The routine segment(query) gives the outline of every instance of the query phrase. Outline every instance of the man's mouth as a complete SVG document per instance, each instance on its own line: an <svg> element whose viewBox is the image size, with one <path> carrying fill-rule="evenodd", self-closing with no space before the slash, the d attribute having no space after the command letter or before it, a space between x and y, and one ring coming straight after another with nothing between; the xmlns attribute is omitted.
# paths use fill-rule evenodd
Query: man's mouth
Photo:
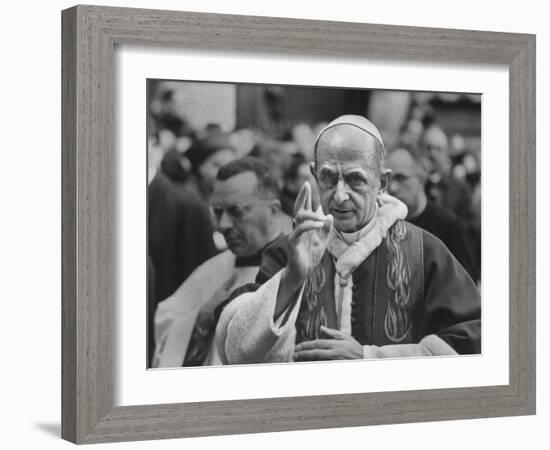
<svg viewBox="0 0 550 450"><path fill-rule="evenodd" d="M344 209L332 208L331 211L332 215L338 217L347 217L352 215L353 214L353 210L348 209Z"/></svg>
<svg viewBox="0 0 550 450"><path fill-rule="evenodd" d="M237 244L241 241L239 237L235 236L224 236L227 244L229 246Z"/></svg>

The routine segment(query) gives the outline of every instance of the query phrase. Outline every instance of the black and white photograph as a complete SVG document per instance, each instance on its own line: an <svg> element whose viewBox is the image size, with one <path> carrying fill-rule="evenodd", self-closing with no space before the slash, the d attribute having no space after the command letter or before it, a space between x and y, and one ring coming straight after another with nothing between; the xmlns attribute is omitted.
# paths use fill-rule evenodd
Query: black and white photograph
<svg viewBox="0 0 550 450"><path fill-rule="evenodd" d="M481 94L434 92L147 79L147 368L155 368L388 358L470 355L481 353Z"/></svg>
<svg viewBox="0 0 550 450"><path fill-rule="evenodd" d="M513 8L471 0L447 5L433 0L378 2L322 2L223 0L105 0L96 4L33 1L6 3L3 22L2 197L4 344L2 448L53 450L92 444L94 449L136 450L140 448L202 450L338 449L351 444L379 450L545 449L550 421L549 344L550 252L550 176L550 127L550 29L544 3L526 0Z"/></svg>

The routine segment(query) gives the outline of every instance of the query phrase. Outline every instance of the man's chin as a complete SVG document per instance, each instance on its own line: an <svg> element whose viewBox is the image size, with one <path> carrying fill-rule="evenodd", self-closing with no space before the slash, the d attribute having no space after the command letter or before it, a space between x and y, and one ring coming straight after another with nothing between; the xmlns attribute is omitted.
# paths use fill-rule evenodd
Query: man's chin
<svg viewBox="0 0 550 450"><path fill-rule="evenodd" d="M240 241L236 241L238 242L228 242L228 249L238 257L240 258L243 257L247 257L255 254L255 252L250 250L252 249L247 245Z"/></svg>
<svg viewBox="0 0 550 450"><path fill-rule="evenodd" d="M357 231L359 227L358 228L357 221L354 219L340 219L340 220L335 218L334 223L334 225L335 229L339 231L348 233Z"/></svg>
<svg viewBox="0 0 550 450"><path fill-rule="evenodd" d="M235 243L227 243L227 246L229 250L237 256L243 256L243 253L245 253L245 250L242 245Z"/></svg>

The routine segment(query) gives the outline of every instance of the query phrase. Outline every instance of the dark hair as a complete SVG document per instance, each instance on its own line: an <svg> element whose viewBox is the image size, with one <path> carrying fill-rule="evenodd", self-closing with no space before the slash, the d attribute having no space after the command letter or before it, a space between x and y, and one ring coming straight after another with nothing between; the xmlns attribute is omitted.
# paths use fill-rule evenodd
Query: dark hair
<svg viewBox="0 0 550 450"><path fill-rule="evenodd" d="M278 181L271 171L271 167L266 163L259 159L254 157L247 156L233 161L220 168L217 174L216 179L219 181L224 181L239 174L247 172L253 172L256 176L258 180L258 189L272 198L278 198L280 190Z"/></svg>
<svg viewBox="0 0 550 450"><path fill-rule="evenodd" d="M219 132L221 133L214 132L214 134L195 140L185 154L191 163L193 169L196 173L200 166L209 158L217 152L221 150L229 150L236 151L230 142L229 136L227 133Z"/></svg>
<svg viewBox="0 0 550 450"><path fill-rule="evenodd" d="M298 176L300 167L304 164L307 164L307 161L305 157L302 153L296 153L291 156L291 161L289 166L285 172L283 176L285 181L290 180L296 180Z"/></svg>

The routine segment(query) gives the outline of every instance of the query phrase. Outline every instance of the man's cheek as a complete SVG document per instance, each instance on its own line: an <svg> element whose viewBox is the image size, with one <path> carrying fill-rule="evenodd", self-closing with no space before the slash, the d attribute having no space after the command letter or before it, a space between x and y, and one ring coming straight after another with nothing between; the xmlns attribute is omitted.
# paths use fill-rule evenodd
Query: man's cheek
<svg viewBox="0 0 550 450"><path fill-rule="evenodd" d="M327 213L327 212L331 197L331 195L326 193L324 193L320 195L320 198L321 206L325 213Z"/></svg>

